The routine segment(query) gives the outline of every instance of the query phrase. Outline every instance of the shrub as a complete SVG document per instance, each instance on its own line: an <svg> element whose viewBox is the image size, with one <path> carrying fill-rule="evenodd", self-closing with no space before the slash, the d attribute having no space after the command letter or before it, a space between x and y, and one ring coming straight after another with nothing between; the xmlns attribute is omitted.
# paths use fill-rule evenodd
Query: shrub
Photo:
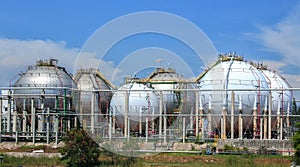
<svg viewBox="0 0 300 167"><path fill-rule="evenodd" d="M62 138L65 144L61 151L63 156L63 158L61 159L69 161L67 163L68 166L96 166L100 164L98 159L99 157L100 152L98 144L90 137L88 135L83 129L75 129L68 131L66 137Z"/></svg>

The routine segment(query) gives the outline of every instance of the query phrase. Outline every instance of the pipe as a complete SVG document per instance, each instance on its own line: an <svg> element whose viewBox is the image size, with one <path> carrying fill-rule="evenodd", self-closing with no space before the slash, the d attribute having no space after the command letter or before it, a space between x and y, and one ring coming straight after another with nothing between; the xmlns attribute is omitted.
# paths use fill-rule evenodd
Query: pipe
<svg viewBox="0 0 300 167"><path fill-rule="evenodd" d="M263 129L263 138L266 139L267 139L267 121L268 123L267 119L268 107L268 99L266 96L264 107L264 109L263 114L264 112L263 120L263 124L264 128Z"/></svg>
<svg viewBox="0 0 300 167"><path fill-rule="evenodd" d="M7 124L7 132L11 132L11 106L12 108L11 103L11 90L9 90L8 93L8 109Z"/></svg>
<svg viewBox="0 0 300 167"><path fill-rule="evenodd" d="M235 95L234 91L232 91L231 96L231 139L234 139L234 109Z"/></svg>
<svg viewBox="0 0 300 167"><path fill-rule="evenodd" d="M17 132L17 111L13 111L13 125L12 132Z"/></svg>
<svg viewBox="0 0 300 167"><path fill-rule="evenodd" d="M280 107L281 103L282 102L278 101L277 112L277 134L280 134L280 135L277 136L277 137L279 140L281 135L281 127L280 129L281 125L281 121L280 112L281 105Z"/></svg>
<svg viewBox="0 0 300 167"><path fill-rule="evenodd" d="M200 120L199 115L199 94L197 90L195 94L196 98L195 111L195 125L196 123L195 135L196 137L199 136L199 118ZM200 123L202 122L201 120ZM201 125L200 126L201 128Z"/></svg>
<svg viewBox="0 0 300 167"><path fill-rule="evenodd" d="M2 125L2 116L3 118L2 114L3 110L2 111L3 104L3 100L1 96L0 99L0 141L1 143L1 139Z"/></svg>
<svg viewBox="0 0 300 167"><path fill-rule="evenodd" d="M145 142L147 143L148 141L148 131L149 131L148 127L149 129L148 125L149 121L148 123L148 117L146 117L146 127L145 125L146 133L145 132L146 136Z"/></svg>
<svg viewBox="0 0 300 167"><path fill-rule="evenodd" d="M221 123L221 127L222 125L221 130L221 137L222 139L226 139L227 138L226 133L226 129L227 129L226 125L227 121L227 111L226 106L228 105L225 105L225 103L227 100L227 98L225 98L224 101L223 109L222 113L223 123Z"/></svg>
<svg viewBox="0 0 300 167"><path fill-rule="evenodd" d="M96 93L92 92L91 101L91 119L90 117L91 121L91 133L94 134L95 132L95 94Z"/></svg>
<svg viewBox="0 0 300 167"><path fill-rule="evenodd" d="M257 99L255 95L255 98L253 106L253 118L254 116L253 123L253 138L255 138L257 134L257 108L256 103L257 105Z"/></svg>
<svg viewBox="0 0 300 167"><path fill-rule="evenodd" d="M272 112L272 94L270 91L268 99L269 100L269 104L268 117L268 139L271 139L271 120L272 120L271 116Z"/></svg>
<svg viewBox="0 0 300 167"><path fill-rule="evenodd" d="M183 126L182 133L183 143L185 143L185 136L186 132L185 134L186 130L186 126L185 125L186 119L187 118L183 117L183 124L182 122Z"/></svg>
<svg viewBox="0 0 300 167"><path fill-rule="evenodd" d="M33 144L35 144L36 131L35 124L35 108L33 108L32 115L33 115L32 118L32 132Z"/></svg>
<svg viewBox="0 0 300 167"><path fill-rule="evenodd" d="M242 139L243 137L243 119L242 115L243 111L242 104L242 95L239 95L239 138Z"/></svg>
<svg viewBox="0 0 300 167"><path fill-rule="evenodd" d="M290 102L288 102L287 111L286 125L289 129L290 126Z"/></svg>
<svg viewBox="0 0 300 167"><path fill-rule="evenodd" d="M128 132L128 128L131 128L129 127L128 126L128 120L129 106L129 94L127 90L125 93L125 105L124 120L124 137L127 137L128 134L129 136Z"/></svg>
<svg viewBox="0 0 300 167"><path fill-rule="evenodd" d="M50 110L51 109L47 108L47 117L46 122L47 120L46 127L46 143L49 144L50 138L50 115L49 117Z"/></svg>
<svg viewBox="0 0 300 167"><path fill-rule="evenodd" d="M209 99L208 114L208 132L211 133L212 131L212 122L211 115L213 111L212 108L212 96L210 93Z"/></svg>
<svg viewBox="0 0 300 167"><path fill-rule="evenodd" d="M163 111L163 93L164 92L160 91L160 94L159 99L160 97L159 102L159 114L160 112L159 119L159 136L162 136L162 121L163 117L162 119Z"/></svg>

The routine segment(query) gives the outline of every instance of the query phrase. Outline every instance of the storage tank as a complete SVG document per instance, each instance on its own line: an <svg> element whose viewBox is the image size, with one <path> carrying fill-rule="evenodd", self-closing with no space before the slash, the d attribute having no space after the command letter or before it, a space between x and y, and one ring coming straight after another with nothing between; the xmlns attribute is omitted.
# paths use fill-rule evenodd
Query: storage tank
<svg viewBox="0 0 300 167"><path fill-rule="evenodd" d="M226 113L229 116L231 112L232 101L231 103L232 95L232 89L234 92L234 114L238 114L241 110L243 115L243 133L251 136L255 135L253 131L253 126L255 126L257 133L259 129L259 122L254 123L253 119L256 119L252 116L255 112L258 114L262 112L266 97L268 96L268 84L261 72L248 62L244 61L242 57L234 54L228 54L226 55L220 55L219 60L215 63L199 76L199 85L200 91L199 95L200 103L200 108L203 109L205 114L209 113L213 114L211 118L206 118L207 122L207 127L208 134L220 134L221 124L221 117L222 113ZM237 137L239 124L236 116L234 119L234 136ZM230 132L230 117L227 118L225 123L226 127L226 137Z"/></svg>
<svg viewBox="0 0 300 167"><path fill-rule="evenodd" d="M276 114L278 112L277 110L279 105L279 108L282 108L283 113L281 114L287 114L288 110L290 106L289 106L292 101L292 91L285 89L289 89L291 88L290 86L285 79L280 76L276 71L272 71L267 69L261 69L262 74L263 74L268 82L270 89L283 89L281 90L277 90L271 91L272 93L272 114Z"/></svg>
<svg viewBox="0 0 300 167"><path fill-rule="evenodd" d="M127 105L126 104L127 99L126 96L127 91L128 103L128 116L130 120L130 132L137 132L140 130L139 126L139 122L142 122L142 130L145 130L145 124L147 116L149 121L154 121L157 116L159 112L159 103L158 99L153 90L149 88L143 84L137 83L131 83L121 86L118 91L113 94L111 102L111 111L114 116L116 116L117 122L116 122L118 127L123 129L125 127L124 123L124 119Z"/></svg>
<svg viewBox="0 0 300 167"><path fill-rule="evenodd" d="M190 113L194 103L193 100L195 99L194 94L194 92L188 91L180 91L180 89L193 89L194 85L190 83L187 83L184 77L176 72L175 70L170 68L166 69L162 68L158 68L147 78L143 79L143 83L146 83L155 89L156 94L159 96L159 90L162 90L163 94L163 98L164 106L166 113Z"/></svg>
<svg viewBox="0 0 300 167"><path fill-rule="evenodd" d="M288 83L284 78L280 76L280 74L275 71L268 70L267 68L260 64L259 68L264 76L268 82L270 89L279 89L277 90L271 90L272 98L272 115L284 115L291 114L292 105L292 98L293 94L292 91L286 89L290 89L291 87ZM283 120L285 125L285 126L289 126L289 120ZM277 131L276 126L273 126L272 130L276 129ZM272 123L272 125L276 125L277 124ZM275 123L275 120L271 121Z"/></svg>
<svg viewBox="0 0 300 167"><path fill-rule="evenodd" d="M19 78L11 86L15 88L13 94L18 95L26 95L26 99L24 98L19 98L15 97L16 107L18 111L26 109L28 112L30 109L30 102L31 98L35 98L34 101L34 108L41 108L41 97L35 96L43 93L47 95L54 95L54 96L50 97L51 96L45 96L44 103L44 108L48 108L48 107L52 109L57 108L63 108L65 102L68 106L68 110L74 107L70 96L72 95L72 88L76 88L76 85L72 78L71 74L67 72L65 68L57 65L58 60L54 59L48 60L41 60L37 61L35 66L29 66L25 72L21 73ZM56 95L62 97L59 99L55 99L55 97ZM64 101L63 97L68 97L64 99L67 101Z"/></svg>
<svg viewBox="0 0 300 167"><path fill-rule="evenodd" d="M83 126L86 126L91 124L91 114L92 108L93 106L94 113L98 115L95 121L96 126L97 125L101 124L100 123L105 121L104 118L107 118L109 110L110 102L112 96L111 87L111 83L102 75L98 69L80 69L77 73L75 79L74 79L77 84L77 86L80 91L80 103L79 112L84 115L81 119Z"/></svg>

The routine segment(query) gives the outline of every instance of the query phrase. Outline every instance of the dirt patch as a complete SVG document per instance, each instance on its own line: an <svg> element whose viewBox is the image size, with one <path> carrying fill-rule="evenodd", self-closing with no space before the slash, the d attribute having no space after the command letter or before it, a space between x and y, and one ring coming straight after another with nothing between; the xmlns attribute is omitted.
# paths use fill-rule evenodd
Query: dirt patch
<svg viewBox="0 0 300 167"><path fill-rule="evenodd" d="M283 158L259 158L255 159L255 162L258 164L263 164L267 165L270 164L287 165L291 164L291 161L289 159Z"/></svg>
<svg viewBox="0 0 300 167"><path fill-rule="evenodd" d="M147 157L143 157L144 160L151 163L157 162L172 163L186 163L193 162L210 163L219 163L223 161L223 160L217 158L212 156L208 156L190 155L172 155L162 154L160 155L156 155Z"/></svg>

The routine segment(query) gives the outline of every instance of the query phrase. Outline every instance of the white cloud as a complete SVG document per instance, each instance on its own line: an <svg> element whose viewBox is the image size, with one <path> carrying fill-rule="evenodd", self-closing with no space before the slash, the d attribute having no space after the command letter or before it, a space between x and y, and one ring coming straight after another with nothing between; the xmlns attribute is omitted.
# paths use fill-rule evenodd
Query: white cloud
<svg viewBox="0 0 300 167"><path fill-rule="evenodd" d="M300 71L294 73L299 73L294 75L288 74L285 73L284 68L290 65L294 65L300 68L300 8L300 2L291 13L284 19L275 25L273 26L259 26L260 33L254 35L257 40L258 38L258 43L263 44L261 45L265 48L262 50L278 54L282 56L282 59L277 61L275 60L258 60L261 61L268 65L269 69L273 69L279 72L286 80L292 87L300 88L300 76ZM295 94L297 99L300 99L300 93L298 90Z"/></svg>
<svg viewBox="0 0 300 167"><path fill-rule="evenodd" d="M300 14L300 3L290 14L290 15L283 20L272 27L273 26L260 26L261 33L257 34L257 37L267 51L278 53L283 56L283 57L282 61L288 64L293 64L297 66L299 66L300 62L300 55L299 57L300 49Z"/></svg>
<svg viewBox="0 0 300 167"><path fill-rule="evenodd" d="M18 77L17 73L18 75L22 70L24 73L28 66L35 64L37 60L46 60L52 58L58 59L58 65L66 68L68 72L73 73L75 76L73 69L74 69L74 65L78 56L79 50L78 48L67 48L64 41L55 42L50 40L28 40L10 39L2 38L0 41L0 86L9 86L10 82L15 81ZM91 53L80 53L84 55L82 59L78 61L84 62L85 65L91 65L90 67L98 67L99 60ZM113 62L107 62L103 61L102 64L106 70L104 73L108 71L115 70L114 67L115 66ZM87 67L89 66L82 66Z"/></svg>
<svg viewBox="0 0 300 167"><path fill-rule="evenodd" d="M1 75L0 86L9 86L10 82L17 78L20 71L25 71L27 66L31 65L35 65L37 60L43 60L53 58L59 59L59 65L66 67L69 72L74 65L74 61L78 53L78 49L74 48L66 48L65 42L61 41L60 42L56 42L49 40L43 41L45 40L28 40L10 39L2 38L0 41L0 73Z"/></svg>

